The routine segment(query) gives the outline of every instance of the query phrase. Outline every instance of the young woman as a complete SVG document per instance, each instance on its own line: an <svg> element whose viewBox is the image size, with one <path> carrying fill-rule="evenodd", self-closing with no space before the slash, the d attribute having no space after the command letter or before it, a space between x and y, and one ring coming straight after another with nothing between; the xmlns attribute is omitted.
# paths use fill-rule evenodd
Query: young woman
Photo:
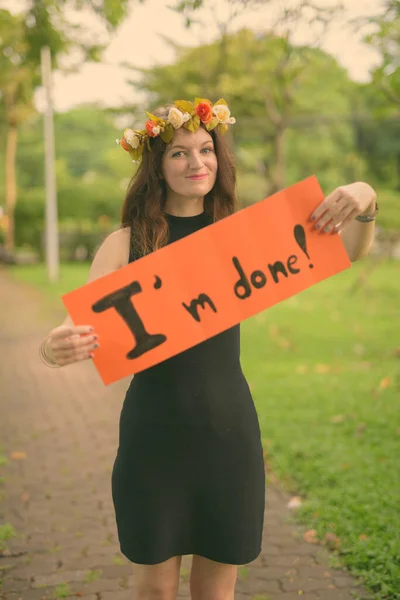
<svg viewBox="0 0 400 600"><path fill-rule="evenodd" d="M261 552L264 510L265 475L258 417L240 362L240 329L239 325L134 376L127 391L120 418L119 445L112 476L112 491L121 550L134 565L134 593L137 600L174 600L177 594L182 555L193 555L190 584L192 600L233 600L238 566L253 561ZM88 281L101 277L144 255L228 216L236 210L235 167L224 133L235 122L223 98L214 104L197 98L194 103L180 101L154 111L143 130L126 130L120 144L140 165L127 193L122 210L122 227L107 237L96 254L90 269ZM377 208L374 190L366 183L355 183L335 189L310 216L324 235L340 231L348 254L353 261L368 252L373 236L373 221ZM91 357L100 343L89 326L74 326L68 316L62 326L52 330L42 346L42 355L49 364L62 366Z"/></svg>

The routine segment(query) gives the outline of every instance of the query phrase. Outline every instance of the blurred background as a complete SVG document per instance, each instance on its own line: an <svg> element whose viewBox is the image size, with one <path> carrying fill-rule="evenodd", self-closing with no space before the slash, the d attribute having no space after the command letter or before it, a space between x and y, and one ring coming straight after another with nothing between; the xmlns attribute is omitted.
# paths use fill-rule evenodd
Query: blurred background
<svg viewBox="0 0 400 600"><path fill-rule="evenodd" d="M30 263L45 260L45 181L43 113L46 103L41 74L41 48L49 47L52 55L55 146L55 163L60 261L89 261L100 239L118 225L122 200L134 168L128 156L114 144L126 126L143 127L145 111L170 99L199 97L226 98L237 121L231 135L237 160L239 200L242 207L315 173L326 194L339 185L366 179L378 192L381 206L374 252L400 257L400 125L399 0L327 2L255 0L189 0L169 3L158 0L3 0L0 4L0 239L2 262Z"/></svg>
<svg viewBox="0 0 400 600"><path fill-rule="evenodd" d="M16 518L14 496L19 499L24 481L21 472L11 476L24 458L37 488L50 486L37 469L54 448L41 431L54 425L55 435L76 474L74 439L82 441L81 422L99 435L99 447L114 455L113 420L118 415L122 393L112 403L104 400L96 372L63 369L55 374L40 363L36 351L46 334L66 317L61 295L85 283L92 254L107 234L118 227L123 199L135 166L115 142L126 127L143 128L146 111L168 100L225 97L238 123L229 130L237 161L240 208L247 206L315 173L326 195L340 185L364 179L376 189L380 208L376 224L376 238L371 254L347 270L243 322L242 362L258 411L270 489L276 484L295 495L296 521L307 528L303 539L329 547L331 564L360 577L374 599L400 600L400 408L400 0L343 0L342 4L317 0L0 0L0 353L2 357L0 440L0 556L15 533L31 535L31 528ZM57 495L58 463L51 472L51 490L36 496L36 508ZM97 478L105 458L89 452ZM68 495L87 487L74 479L68 486ZM51 65L43 59L51 53L52 86L44 86ZM328 598L348 598L334 585ZM101 407L105 429L95 423ZM58 505L55 499L53 511L58 522ZM80 433L73 439L73 422ZM102 493L109 481L101 479ZM69 595L63 588L56 597Z"/></svg>

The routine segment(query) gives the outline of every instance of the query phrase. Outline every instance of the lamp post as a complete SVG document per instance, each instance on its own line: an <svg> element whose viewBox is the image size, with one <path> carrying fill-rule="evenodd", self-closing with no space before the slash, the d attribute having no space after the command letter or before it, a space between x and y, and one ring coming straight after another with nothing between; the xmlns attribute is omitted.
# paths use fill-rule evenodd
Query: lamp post
<svg viewBox="0 0 400 600"><path fill-rule="evenodd" d="M45 251L48 279L53 282L58 281L59 275L59 255L58 222L57 197L55 170L54 118L52 84L52 69L50 48L47 46L41 47L41 64L42 82L44 90L45 99L44 120L45 158L45 182L46 194L45 217Z"/></svg>

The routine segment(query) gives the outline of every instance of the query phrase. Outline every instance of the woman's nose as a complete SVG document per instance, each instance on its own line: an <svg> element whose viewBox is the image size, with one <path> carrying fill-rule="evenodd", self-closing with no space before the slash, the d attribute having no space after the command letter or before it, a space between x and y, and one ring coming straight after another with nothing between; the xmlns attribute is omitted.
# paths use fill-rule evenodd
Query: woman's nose
<svg viewBox="0 0 400 600"><path fill-rule="evenodd" d="M199 153L195 152L190 155L189 162L190 167L193 169L200 167L204 164L203 163L201 155Z"/></svg>

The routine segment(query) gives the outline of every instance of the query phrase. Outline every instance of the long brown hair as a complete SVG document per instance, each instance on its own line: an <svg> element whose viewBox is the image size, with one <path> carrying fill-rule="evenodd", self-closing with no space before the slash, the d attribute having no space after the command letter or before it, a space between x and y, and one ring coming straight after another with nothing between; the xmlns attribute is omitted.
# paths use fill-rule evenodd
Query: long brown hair
<svg viewBox="0 0 400 600"><path fill-rule="evenodd" d="M151 146L150 152L145 145L141 162L137 171L130 181L122 209L121 221L122 227L132 227L131 244L131 249L137 258L160 248L168 243L169 227L164 212L164 207L167 195L166 183L161 177L162 171L161 166L166 144L158 137L150 140ZM210 133L213 139L218 165L217 177L213 189L204 197L204 210L215 222L235 212L237 203L236 188L236 168L227 136L223 136L217 131L213 129ZM172 104L151 111L156 115L165 119Z"/></svg>

